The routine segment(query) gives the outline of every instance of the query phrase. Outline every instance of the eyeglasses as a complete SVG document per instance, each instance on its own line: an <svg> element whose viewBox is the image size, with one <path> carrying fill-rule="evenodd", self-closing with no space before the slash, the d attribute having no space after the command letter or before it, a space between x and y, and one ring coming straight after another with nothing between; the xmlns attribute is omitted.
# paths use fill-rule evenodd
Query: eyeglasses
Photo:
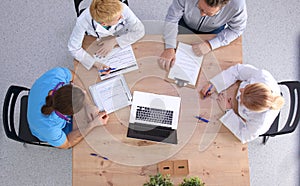
<svg viewBox="0 0 300 186"><path fill-rule="evenodd" d="M69 118L58 111L56 110L54 110L54 111L59 118L60 116L60 118L65 120L67 123L71 123L71 118ZM64 82L59 82L54 88L53 90L52 88L52 92L50 96L53 96L56 91L64 85Z"/></svg>

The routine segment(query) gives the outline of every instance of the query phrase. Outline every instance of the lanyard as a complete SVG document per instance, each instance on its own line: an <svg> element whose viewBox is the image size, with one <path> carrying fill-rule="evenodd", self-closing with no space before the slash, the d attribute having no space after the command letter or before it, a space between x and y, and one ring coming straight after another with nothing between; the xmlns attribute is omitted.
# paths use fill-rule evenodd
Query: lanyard
<svg viewBox="0 0 300 186"><path fill-rule="evenodd" d="M71 121L71 119L67 117L58 111L54 110L56 111L54 111L56 115L62 119L63 119L68 123L72 122ZM52 96L53 96L56 91L65 84L63 83L65 82L59 82L54 88L52 91L51 97Z"/></svg>

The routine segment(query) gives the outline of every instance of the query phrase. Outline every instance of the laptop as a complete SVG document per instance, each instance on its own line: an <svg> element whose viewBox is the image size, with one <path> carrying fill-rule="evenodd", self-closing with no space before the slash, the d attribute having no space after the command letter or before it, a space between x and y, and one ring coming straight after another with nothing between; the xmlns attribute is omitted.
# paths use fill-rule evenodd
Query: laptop
<svg viewBox="0 0 300 186"><path fill-rule="evenodd" d="M181 98L179 97L163 95L137 91L134 91L130 114L129 125L127 133L127 137L132 138L148 140L167 143L177 144L177 130L179 115Z"/></svg>

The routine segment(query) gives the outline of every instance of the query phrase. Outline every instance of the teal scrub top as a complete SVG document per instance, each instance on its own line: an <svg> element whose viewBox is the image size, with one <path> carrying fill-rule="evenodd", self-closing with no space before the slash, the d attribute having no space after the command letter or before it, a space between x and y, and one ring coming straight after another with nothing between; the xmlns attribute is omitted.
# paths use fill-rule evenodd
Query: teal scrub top
<svg viewBox="0 0 300 186"><path fill-rule="evenodd" d="M53 112L49 115L44 115L41 111L42 106L45 104L49 91L53 89L59 82L64 82L64 85L69 84L72 79L72 75L71 71L67 68L58 67L50 70L43 74L40 78L36 80L31 89L29 94L27 115L30 131L31 129L32 134L42 141L48 142L51 146L61 146L65 142L66 138L66 134L63 130L67 124L66 120L61 118Z"/></svg>

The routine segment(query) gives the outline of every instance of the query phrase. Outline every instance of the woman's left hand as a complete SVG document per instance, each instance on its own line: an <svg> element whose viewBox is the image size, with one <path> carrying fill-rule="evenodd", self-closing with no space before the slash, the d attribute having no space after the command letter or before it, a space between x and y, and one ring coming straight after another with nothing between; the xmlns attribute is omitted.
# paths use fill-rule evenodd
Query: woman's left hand
<svg viewBox="0 0 300 186"><path fill-rule="evenodd" d="M104 57L108 55L108 53L110 53L113 48L118 44L115 38L116 37L111 37L113 38L105 39L96 45L100 46L99 47L99 49L96 53L96 55L98 55L102 57Z"/></svg>
<svg viewBox="0 0 300 186"><path fill-rule="evenodd" d="M100 112L97 106L89 104L88 103L85 107L85 109L88 121L89 122L93 121L99 114Z"/></svg>
<svg viewBox="0 0 300 186"><path fill-rule="evenodd" d="M231 109L232 107L232 102L231 98L227 98L224 94L225 93L220 93L217 99L218 104L221 109L221 110L225 112L227 109Z"/></svg>

